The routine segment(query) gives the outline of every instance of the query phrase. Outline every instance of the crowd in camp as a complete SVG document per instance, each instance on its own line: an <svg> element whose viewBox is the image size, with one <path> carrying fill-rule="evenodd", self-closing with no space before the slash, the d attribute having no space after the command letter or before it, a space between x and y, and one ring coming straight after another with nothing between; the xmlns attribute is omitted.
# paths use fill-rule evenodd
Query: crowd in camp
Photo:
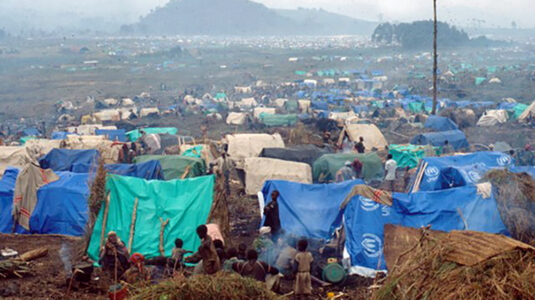
<svg viewBox="0 0 535 300"><path fill-rule="evenodd" d="M255 279L272 291L283 293L281 282L291 282L295 296L307 298L316 286L325 287L342 283L349 274L370 277L388 270L384 225L388 224L417 228L429 226L442 231L471 230L516 237L505 215L495 189L485 175L494 169L535 176L535 153L529 136L514 145L493 140L482 146L471 143L465 132L473 128L509 126L523 130L535 127L535 101L529 105L506 99L501 102L438 100L434 115L432 99L411 93L407 88L386 89L387 76L380 70L320 70L305 79L276 85L259 82L251 86L237 86L228 91L201 94L186 90L171 107L161 107L146 94L133 98L94 100L94 112L74 118L76 108L70 103L58 105L59 120L52 128L39 125L22 129L1 125L0 169L0 232L8 234L58 234L82 237L90 231L84 259L98 266L114 291L121 290L115 285L122 281L131 285L157 283L181 273L191 276L229 272ZM229 220L229 206L240 197L254 204L256 232L247 232L254 238L245 243L230 230L237 223ZM185 120L193 115L201 119L199 136L183 136L179 128L165 125L162 120ZM210 131L217 127L225 128L216 139ZM150 119L151 126L139 125ZM535 218L534 210L525 210ZM97 180L104 173L104 183Z"/></svg>

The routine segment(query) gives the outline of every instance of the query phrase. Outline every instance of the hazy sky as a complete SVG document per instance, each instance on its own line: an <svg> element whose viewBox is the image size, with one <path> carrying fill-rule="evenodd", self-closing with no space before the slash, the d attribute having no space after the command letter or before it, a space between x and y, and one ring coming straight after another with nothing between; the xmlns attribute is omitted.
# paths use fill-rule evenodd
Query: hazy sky
<svg viewBox="0 0 535 300"><path fill-rule="evenodd" d="M86 23L88 19L99 17L106 19L101 26L106 27L106 21L110 24L135 22L140 15L145 15L154 7L163 5L169 0L0 0L0 27L9 27L15 24L33 23L46 29L47 25L62 26L81 24L80 18ZM314 8L321 8L353 17L376 21L380 20L389 21L408 21L432 18L432 0L253 0L269 7L278 8L295 8L299 7ZM463 26L476 26L479 20L483 20L479 24L484 27L510 27L513 20L521 27L535 27L535 0L438 0L438 19Z"/></svg>

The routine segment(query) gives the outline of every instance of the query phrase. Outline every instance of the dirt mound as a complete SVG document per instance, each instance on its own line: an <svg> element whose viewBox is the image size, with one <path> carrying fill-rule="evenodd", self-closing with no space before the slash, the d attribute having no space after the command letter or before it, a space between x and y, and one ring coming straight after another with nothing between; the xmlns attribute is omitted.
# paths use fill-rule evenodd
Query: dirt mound
<svg viewBox="0 0 535 300"><path fill-rule="evenodd" d="M394 258L395 262L386 280L374 294L374 299L533 299L535 292L535 248L515 240L502 236L479 232L459 231L450 233L438 232L424 229L402 228L405 233L406 241L417 241L400 253L399 243L393 246L399 255ZM390 254L387 252L388 244L393 241L387 238L387 229L385 225L385 259ZM392 236L400 236L400 230L395 228ZM402 240L396 237L397 242Z"/></svg>
<svg viewBox="0 0 535 300"><path fill-rule="evenodd" d="M506 170L491 170L485 176L485 180L490 181L494 188L494 192L501 218L508 229L512 237L529 244L535 245L535 181L529 174L523 173L513 173Z"/></svg>

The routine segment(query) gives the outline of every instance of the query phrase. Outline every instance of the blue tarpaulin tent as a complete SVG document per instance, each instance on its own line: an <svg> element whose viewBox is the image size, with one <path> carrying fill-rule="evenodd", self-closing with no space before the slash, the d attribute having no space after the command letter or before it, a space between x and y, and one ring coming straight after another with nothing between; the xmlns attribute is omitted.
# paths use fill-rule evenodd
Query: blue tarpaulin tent
<svg viewBox="0 0 535 300"><path fill-rule="evenodd" d="M82 236L85 231L85 227L88 217L88 212L87 199L89 195L89 174L65 172L55 172L61 179L43 186L37 192L37 203L30 218L30 233L18 225L15 232L23 234L31 233L40 234L60 234L78 236ZM11 233L13 224L11 214L13 202L12 200L18 169L9 168L0 182L0 232L7 233Z"/></svg>
<svg viewBox="0 0 535 300"><path fill-rule="evenodd" d="M4 173L0 181L0 232L5 233L11 233L12 228L13 224L12 219L12 211L13 197L16 179L20 170L16 168L7 168Z"/></svg>
<svg viewBox="0 0 535 300"><path fill-rule="evenodd" d="M299 236L304 236L309 238L328 239L330 238L335 228L339 227L342 221L339 213L339 207L353 186L357 184L363 184L364 182L360 180L346 181L341 183L323 184L304 184L279 180L271 180L265 182L262 192L266 205L271 202L271 194L274 190L278 190L280 194L278 199L280 220L282 229L286 232Z"/></svg>
<svg viewBox="0 0 535 300"><path fill-rule="evenodd" d="M424 133L417 135L411 139L410 144L417 145L425 145L430 144L439 147L443 146L446 139L452 147L456 150L465 149L469 148L469 144L463 132L459 130L450 130L448 131L432 132L428 133Z"/></svg>
<svg viewBox="0 0 535 300"><path fill-rule="evenodd" d="M82 150L60 149L53 149L47 154L38 160L41 168L46 169L51 169L55 171L72 171L72 167L76 164L91 165L96 165L98 160L99 154L98 150Z"/></svg>
<svg viewBox="0 0 535 300"><path fill-rule="evenodd" d="M103 135L108 137L108 139L112 141L127 142L127 138L125 129L108 130L100 129L96 129L95 131L95 135Z"/></svg>
<svg viewBox="0 0 535 300"><path fill-rule="evenodd" d="M413 191L429 191L438 190L467 185L473 185L479 181L488 170L495 168L502 168L514 166L514 161L509 155L499 152L476 152L471 154L462 155L439 157L426 157L421 160L418 166L416 180L411 189Z"/></svg>
<svg viewBox="0 0 535 300"><path fill-rule="evenodd" d="M39 131L36 128L32 127L31 128L27 128L23 130L23 136L32 136L36 137L41 135Z"/></svg>
<svg viewBox="0 0 535 300"><path fill-rule="evenodd" d="M56 131L52 133L51 139L54 140L62 140L66 139L68 135L71 135L75 133L64 132L62 131Z"/></svg>
<svg viewBox="0 0 535 300"><path fill-rule="evenodd" d="M466 229L507 235L509 234L500 216L495 199L492 197L484 199L479 195L475 186L467 186L453 189L439 191L408 194L394 193L392 207L382 205L361 196L354 196L344 212L344 222L346 233L346 250L349 255L351 267L349 272L367 276L374 276L376 271L386 271L386 266L383 253L383 228L385 224L393 224L417 228L424 226L431 225L431 229L446 231ZM465 222L469 228L465 228ZM459 210L463 216L459 215Z"/></svg>
<svg viewBox="0 0 535 300"><path fill-rule="evenodd" d="M446 117L430 115L427 119L424 126L425 128L429 128L434 130L435 131L443 131L454 130L458 130L458 128L456 124L450 119Z"/></svg>
<svg viewBox="0 0 535 300"><path fill-rule="evenodd" d="M107 171L112 174L124 176L128 176L142 178L147 180L151 180L155 179L159 180L163 180L163 174L160 162L156 160L152 160L146 162L134 164L108 164L104 166ZM92 173L96 172L97 166L93 165L85 164L75 164L72 168L72 172L81 173Z"/></svg>
<svg viewBox="0 0 535 300"><path fill-rule="evenodd" d="M511 172L518 173L524 172L528 174L535 180L535 166L514 166L516 167L512 167L509 169Z"/></svg>

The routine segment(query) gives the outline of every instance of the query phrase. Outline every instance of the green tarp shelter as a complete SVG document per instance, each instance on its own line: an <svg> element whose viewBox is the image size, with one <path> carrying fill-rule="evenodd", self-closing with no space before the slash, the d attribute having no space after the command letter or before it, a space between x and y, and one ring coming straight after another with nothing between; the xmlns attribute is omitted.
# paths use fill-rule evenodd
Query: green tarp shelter
<svg viewBox="0 0 535 300"><path fill-rule="evenodd" d="M522 113L528 108L528 105L521 103L517 103L513 108L513 114L512 116L515 120L519 118Z"/></svg>
<svg viewBox="0 0 535 300"><path fill-rule="evenodd" d="M354 162L355 157L359 159L363 165L362 174L362 179L366 180L381 179L384 177L383 162L375 152L361 154L353 153L347 153L327 154L323 155L314 162L313 167L313 176L314 182L321 182L319 183L334 181L336 176L336 172L343 166L346 161Z"/></svg>
<svg viewBox="0 0 535 300"><path fill-rule="evenodd" d="M261 113L259 119L261 123L269 127L280 126L292 126L296 124L298 119L297 115L295 114L285 114L287 115L273 114Z"/></svg>
<svg viewBox="0 0 535 300"><path fill-rule="evenodd" d="M298 109L299 105L297 100L289 100L285 102L284 106L286 110L286 111L291 112L296 112Z"/></svg>
<svg viewBox="0 0 535 300"><path fill-rule="evenodd" d="M135 142L142 136L141 131L143 131L147 134L165 134L176 135L178 131L177 128L171 127L156 127L152 128L149 128L137 129L127 132L126 134L130 142Z"/></svg>
<svg viewBox="0 0 535 300"><path fill-rule="evenodd" d="M195 231L198 226L206 223L211 207L213 198L214 176L206 176L182 180L162 181L154 180L148 181L140 178L112 175L107 178L106 191L110 193L110 202L107 218L106 227L102 228L105 205L103 205L97 217L88 249L88 254L91 259L98 261L101 242L101 234L104 229L105 234L113 230L128 248L129 244L130 231L134 209L135 199L138 198L131 253L138 252L149 258L160 256L159 246L161 225L160 218L169 221L164 230L164 248L166 257L170 256L176 238L181 238L184 242L184 249L196 251L200 243Z"/></svg>
<svg viewBox="0 0 535 300"><path fill-rule="evenodd" d="M409 144L407 145L399 145L393 144L389 146L389 153L392 154L393 158L397 163L398 167L402 168L407 167L412 168L416 167L419 162L424 156L424 146L414 145ZM435 155L439 156L441 153L440 147L433 147Z"/></svg>
<svg viewBox="0 0 535 300"><path fill-rule="evenodd" d="M297 75L303 76L306 75L306 71L296 70L295 73Z"/></svg>
<svg viewBox="0 0 535 300"><path fill-rule="evenodd" d="M226 99L227 95L225 93L221 92L220 92L216 94L214 98L219 100L220 99Z"/></svg>
<svg viewBox="0 0 535 300"><path fill-rule="evenodd" d="M143 155L134 158L134 163L141 163L146 162L152 160L158 160L160 163L163 171L164 179L168 180L180 178L184 173L189 165L189 171L186 178L190 178L200 176L205 174L205 170L206 168L204 160L200 158L191 157L176 155Z"/></svg>
<svg viewBox="0 0 535 300"><path fill-rule="evenodd" d="M482 84L486 79L485 77L476 77L475 80L475 85L477 86Z"/></svg>

